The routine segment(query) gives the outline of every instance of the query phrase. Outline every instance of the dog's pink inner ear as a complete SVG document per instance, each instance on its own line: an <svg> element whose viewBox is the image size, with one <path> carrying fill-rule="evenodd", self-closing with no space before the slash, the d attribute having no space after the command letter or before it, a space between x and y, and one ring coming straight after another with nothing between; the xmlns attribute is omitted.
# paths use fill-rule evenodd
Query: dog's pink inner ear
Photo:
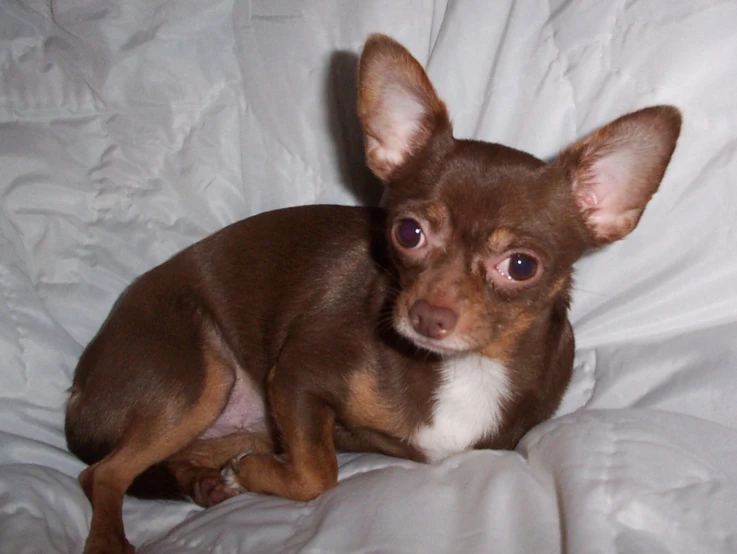
<svg viewBox="0 0 737 554"><path fill-rule="evenodd" d="M388 179L393 171L404 164L416 148L421 148L424 142L429 136L430 130L424 127L427 116L426 107L414 96L410 94L400 84L386 84L379 93L381 97L377 102L379 108L373 114L366 128L366 151L369 164L372 170L382 179Z"/></svg>
<svg viewBox="0 0 737 554"><path fill-rule="evenodd" d="M635 228L648 202L659 186L672 155L680 132L681 117L677 109L669 106L659 106L642 110L622 117L575 144L561 154L560 160L571 178L574 198L577 207L583 216L590 234L596 243L603 244L623 238Z"/></svg>
<svg viewBox="0 0 737 554"><path fill-rule="evenodd" d="M438 127L445 124L449 126L447 114L444 104L438 97L424 70L405 48L390 38L382 35L373 35L367 42L361 58L359 74L359 111L364 133L367 162L372 171L384 181L388 181L415 155L424 148Z"/></svg>

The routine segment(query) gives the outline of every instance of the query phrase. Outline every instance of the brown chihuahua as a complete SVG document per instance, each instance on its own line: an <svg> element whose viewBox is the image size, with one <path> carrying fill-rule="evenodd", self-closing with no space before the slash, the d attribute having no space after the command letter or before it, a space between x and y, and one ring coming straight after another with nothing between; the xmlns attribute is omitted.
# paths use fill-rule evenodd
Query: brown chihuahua
<svg viewBox="0 0 737 554"><path fill-rule="evenodd" d="M94 509L86 554L134 552L123 533L122 506L125 491L145 497L190 497L205 507L245 490L308 501L337 483L336 449L379 452L429 462L474 448L512 449L529 429L554 414L571 376L575 340L567 317L573 265L585 250L618 240L633 230L664 174L679 136L681 116L673 106L652 107L624 116L568 148L551 164L503 145L454 139L448 113L420 65L402 46L386 36L374 35L367 41L360 63L358 100L369 167L387 186L387 210L330 206L301 207L265 213L232 225L188 248L131 283L79 361L67 410L66 433L70 450L90 465L79 479Z"/></svg>

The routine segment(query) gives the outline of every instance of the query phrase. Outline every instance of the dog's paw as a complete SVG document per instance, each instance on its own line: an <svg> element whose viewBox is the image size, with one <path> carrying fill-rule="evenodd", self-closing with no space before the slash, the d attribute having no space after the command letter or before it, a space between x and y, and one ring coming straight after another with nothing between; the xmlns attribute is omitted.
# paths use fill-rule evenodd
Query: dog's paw
<svg viewBox="0 0 737 554"><path fill-rule="evenodd" d="M194 483L192 489L192 500L199 505L205 507L209 507L220 503L242 492L242 490L236 490L227 482L221 472L213 470L199 477Z"/></svg>
<svg viewBox="0 0 737 554"><path fill-rule="evenodd" d="M251 454L251 451L246 451L233 458L230 463L225 466L222 471L221 474L224 485L234 495L246 492L246 489L239 483L238 473L240 462L243 458Z"/></svg>

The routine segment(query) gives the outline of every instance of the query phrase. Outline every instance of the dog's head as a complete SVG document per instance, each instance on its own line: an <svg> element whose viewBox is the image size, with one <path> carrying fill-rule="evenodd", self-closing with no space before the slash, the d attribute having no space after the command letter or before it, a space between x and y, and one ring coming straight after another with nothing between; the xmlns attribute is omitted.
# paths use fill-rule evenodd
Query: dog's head
<svg viewBox="0 0 737 554"><path fill-rule="evenodd" d="M634 229L663 176L679 137L681 118L677 109L668 106L650 107L622 117L564 150L552 163L545 163L529 154L497 144L454 138L447 110L419 63L399 44L386 36L374 35L367 40L359 69L359 113L363 127L368 167L386 183L390 241L400 276L401 289L394 311L395 329L419 346L439 354L479 351L498 356L508 343L549 316L555 303L568 300L573 264L585 250L621 239Z"/></svg>

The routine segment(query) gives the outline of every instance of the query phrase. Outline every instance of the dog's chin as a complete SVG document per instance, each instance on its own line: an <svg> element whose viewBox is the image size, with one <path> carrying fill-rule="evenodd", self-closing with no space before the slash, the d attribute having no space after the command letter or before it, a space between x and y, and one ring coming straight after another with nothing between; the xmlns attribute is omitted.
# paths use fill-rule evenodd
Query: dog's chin
<svg viewBox="0 0 737 554"><path fill-rule="evenodd" d="M469 346L456 338L438 340L429 338L419 334L414 330L408 322L401 320L395 323L395 328L398 333L420 350L425 350L436 355L443 357L449 357L465 353L469 351Z"/></svg>

